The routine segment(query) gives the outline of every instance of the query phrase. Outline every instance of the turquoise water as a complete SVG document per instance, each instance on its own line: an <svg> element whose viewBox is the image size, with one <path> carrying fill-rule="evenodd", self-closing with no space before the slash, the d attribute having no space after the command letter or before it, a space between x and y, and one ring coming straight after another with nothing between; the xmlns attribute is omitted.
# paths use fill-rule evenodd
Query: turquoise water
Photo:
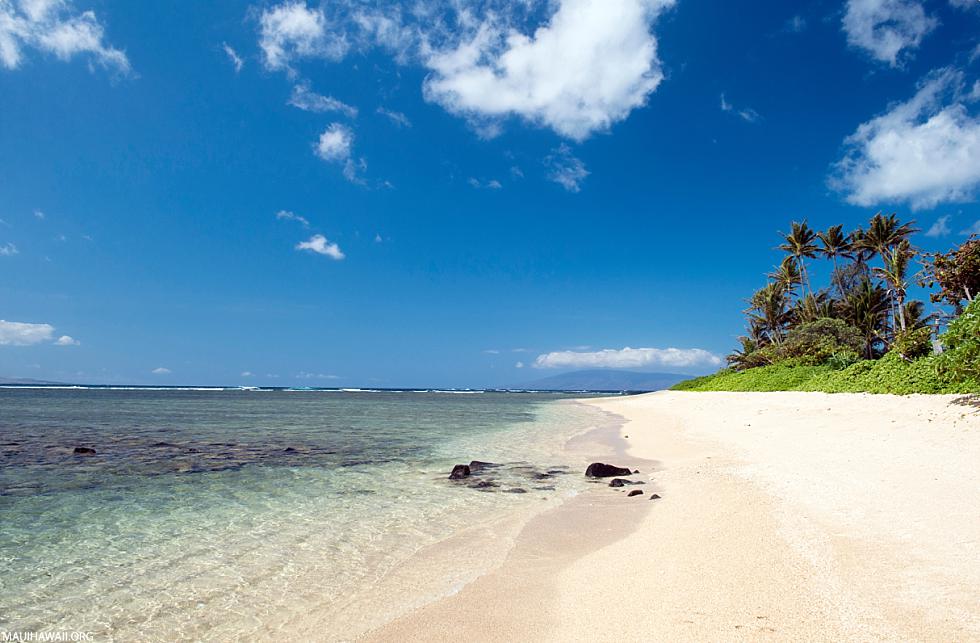
<svg viewBox="0 0 980 643"><path fill-rule="evenodd" d="M577 405L554 403L565 396L525 394L54 390L0 390L0 580L0 631L69 630L92 632L98 640L223 640L288 631L316 611L329 629L331 613L351 615L376 583L423 548L437 543L467 526L516 512L533 513L585 488L581 464L562 449L565 439L609 421L601 412ZM476 478L460 483L446 479L453 465L476 459L505 464L480 477L491 486L473 488ZM345 639L352 632L332 631L325 638ZM95 449L95 455L75 454L75 447Z"/></svg>

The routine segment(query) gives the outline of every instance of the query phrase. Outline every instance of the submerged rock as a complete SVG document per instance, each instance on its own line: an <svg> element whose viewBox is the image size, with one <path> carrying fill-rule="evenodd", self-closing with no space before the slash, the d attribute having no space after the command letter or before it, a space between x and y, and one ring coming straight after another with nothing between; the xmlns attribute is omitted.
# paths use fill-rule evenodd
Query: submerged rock
<svg viewBox="0 0 980 643"><path fill-rule="evenodd" d="M639 495L643 495L644 492L640 490L633 490L628 493L628 497L631 497Z"/></svg>
<svg viewBox="0 0 980 643"><path fill-rule="evenodd" d="M499 465L494 463L479 461L474 460L469 463L469 468L471 472L477 472L485 469L498 467Z"/></svg>
<svg viewBox="0 0 980 643"><path fill-rule="evenodd" d="M94 455L97 453L95 449L86 447L75 447L73 453L77 455Z"/></svg>
<svg viewBox="0 0 980 643"><path fill-rule="evenodd" d="M660 499L662 497L658 494L654 493L650 495L650 500Z"/></svg>
<svg viewBox="0 0 980 643"><path fill-rule="evenodd" d="M466 478L471 475L471 470L469 466L464 464L455 465L448 479L457 480Z"/></svg>
<svg viewBox="0 0 980 643"><path fill-rule="evenodd" d="M490 489L495 488L501 486L497 483L492 481L486 480L482 480L473 484L469 485L470 488L481 489Z"/></svg>
<svg viewBox="0 0 980 643"><path fill-rule="evenodd" d="M621 487L629 485L635 485L646 484L642 481L636 481L628 480L621 478L614 478L609 484L610 487Z"/></svg>
<svg viewBox="0 0 980 643"><path fill-rule="evenodd" d="M629 469L603 463L591 463L584 474L588 477L592 477L596 478L622 476L628 476L634 474Z"/></svg>
<svg viewBox="0 0 980 643"><path fill-rule="evenodd" d="M511 488L503 491L505 493L515 493L520 494L527 493L526 489L520 488Z"/></svg>

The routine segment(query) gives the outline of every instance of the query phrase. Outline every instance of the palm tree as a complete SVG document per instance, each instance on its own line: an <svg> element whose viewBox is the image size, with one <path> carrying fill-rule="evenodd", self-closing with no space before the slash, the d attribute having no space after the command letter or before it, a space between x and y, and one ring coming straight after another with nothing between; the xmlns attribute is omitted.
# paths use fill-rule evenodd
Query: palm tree
<svg viewBox="0 0 980 643"><path fill-rule="evenodd" d="M908 285L906 277L909 261L915 255L907 238L902 240L892 248L886 248L881 251L883 267L874 269L875 273L883 279L889 286L889 294L894 317L902 331L906 331L906 314L905 301Z"/></svg>
<svg viewBox="0 0 980 643"><path fill-rule="evenodd" d="M791 233L783 235L785 241L778 248L793 256L799 265L800 272L806 285L807 290L811 290L804 259L815 257L819 249L815 242L817 235L808 225L805 221L801 223L793 221L791 225Z"/></svg>
<svg viewBox="0 0 980 643"><path fill-rule="evenodd" d="M888 293L893 316L896 309L902 329L905 330L903 303L907 284L903 283L908 261L913 254L907 240L909 236L918 230L913 227L914 222L901 223L895 213L886 216L879 212L871 218L867 230L863 230L855 241L855 245L869 254L869 258L876 254L881 256L883 267L874 271L890 285ZM897 251L904 241L905 250Z"/></svg>
<svg viewBox="0 0 980 643"><path fill-rule="evenodd" d="M794 320L799 324L809 323L819 319L833 317L833 302L826 291L818 291L817 293L809 294L799 299L794 309Z"/></svg>
<svg viewBox="0 0 980 643"><path fill-rule="evenodd" d="M796 295L796 287L803 283L798 264L793 256L789 256L784 258L779 267L768 275L770 279L781 286L786 296L790 298Z"/></svg>
<svg viewBox="0 0 980 643"><path fill-rule="evenodd" d="M865 340L865 357L873 360L875 351L875 344L882 340L883 332L886 325L889 308L888 293L869 278L865 277L857 286L849 289L841 305L842 318L850 325L860 330Z"/></svg>
<svg viewBox="0 0 980 643"><path fill-rule="evenodd" d="M818 233L817 236L823 247L818 251L821 255L832 260L834 268L833 271L833 279L842 297L844 289L841 282L838 263L838 257L850 258L853 256L851 252L852 246L850 235L843 234L843 225L835 225L822 232Z"/></svg>
<svg viewBox="0 0 980 643"><path fill-rule="evenodd" d="M749 302L751 306L746 312L752 325L757 327L759 335L765 338L766 343L781 344L787 326L792 318L792 312L788 305L788 300L784 286L778 282L769 282L761 289L755 292Z"/></svg>

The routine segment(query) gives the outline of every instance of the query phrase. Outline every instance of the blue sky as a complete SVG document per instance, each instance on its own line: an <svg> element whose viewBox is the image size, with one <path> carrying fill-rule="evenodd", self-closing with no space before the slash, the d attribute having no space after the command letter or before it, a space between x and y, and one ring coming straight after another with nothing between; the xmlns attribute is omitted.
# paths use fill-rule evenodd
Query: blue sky
<svg viewBox="0 0 980 643"><path fill-rule="evenodd" d="M611 366L693 373L713 371L742 331L744 300L779 259L777 232L804 218L817 228L838 222L855 227L881 208L916 220L923 231L914 241L925 250L947 249L980 226L980 3L963 0L704 3L687 0L574 0L454 3L268 2L185 3L177 9L145 3L72 0L0 0L0 342L0 375L84 382L382 386L489 386L513 384L580 367Z"/></svg>

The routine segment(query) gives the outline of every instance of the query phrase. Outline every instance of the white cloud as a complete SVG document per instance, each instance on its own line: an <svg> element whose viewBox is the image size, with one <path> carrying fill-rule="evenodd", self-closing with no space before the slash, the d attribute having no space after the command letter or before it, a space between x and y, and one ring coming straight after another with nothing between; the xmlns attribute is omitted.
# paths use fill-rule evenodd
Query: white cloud
<svg viewBox="0 0 980 643"><path fill-rule="evenodd" d="M252 377L253 375L253 373L249 371L244 371L239 375L242 377Z"/></svg>
<svg viewBox="0 0 980 643"><path fill-rule="evenodd" d="M394 124L401 127L410 128L412 124L408 117L403 113L396 111L386 109L382 107L377 107L377 113L386 117Z"/></svg>
<svg viewBox="0 0 980 643"><path fill-rule="evenodd" d="M487 349L481 352L485 353L483 354L495 355L500 354L500 350L494 349Z"/></svg>
<svg viewBox="0 0 980 643"><path fill-rule="evenodd" d="M27 346L53 340L54 327L45 323L35 323L15 322L0 320L0 346L4 345Z"/></svg>
<svg viewBox="0 0 980 643"><path fill-rule="evenodd" d="M927 15L921 3L916 0L848 0L842 26L850 45L864 49L875 59L895 67L900 66L907 55L904 51L917 48L924 37L938 25L938 21L932 16Z"/></svg>
<svg viewBox="0 0 980 643"><path fill-rule="evenodd" d="M664 78L651 28L658 15L673 4L673 0L559 0L549 22L528 35L498 21L492 13L468 31L472 34L450 47L429 49L423 59L432 73L424 83L424 96L451 112L479 123L517 116L578 141L627 117L632 110L642 106ZM485 134L493 135L497 129L494 124Z"/></svg>
<svg viewBox="0 0 980 643"><path fill-rule="evenodd" d="M229 59L237 73L241 71L244 65L244 60L239 55L236 50L226 43L223 43L222 46L225 53Z"/></svg>
<svg viewBox="0 0 980 643"><path fill-rule="evenodd" d="M590 174L583 162L572 154L570 148L566 145L562 144L559 148L552 150L552 154L545 158L545 165L549 168L548 179L560 185L570 192L579 192L581 182Z"/></svg>
<svg viewBox="0 0 980 643"><path fill-rule="evenodd" d="M151 371L152 374L159 375L166 375L171 373L172 371L165 367L157 367Z"/></svg>
<svg viewBox="0 0 980 643"><path fill-rule="evenodd" d="M309 83L304 81L296 84L293 88L288 104L303 110L319 113L330 112L339 112L350 118L355 118L358 113L358 109L332 97L318 94L311 90Z"/></svg>
<svg viewBox="0 0 980 643"><path fill-rule="evenodd" d="M16 69L23 64L25 49L32 48L43 53L54 55L58 60L67 61L78 55L86 54L91 61L122 74L128 74L131 70L130 63L124 52L110 46L104 42L104 28L92 11L76 12L71 0L0 0L0 65L9 69Z"/></svg>
<svg viewBox="0 0 980 643"><path fill-rule="evenodd" d="M758 112L751 108L745 108L737 109L730 103L726 99L724 94L722 93L720 97L720 107L722 111L736 114L738 116L747 122L754 123L762 119Z"/></svg>
<svg viewBox="0 0 980 643"><path fill-rule="evenodd" d="M479 189L483 188L495 190L501 189L503 187L499 180L493 179L482 181L472 177L468 179L469 185L474 188Z"/></svg>
<svg viewBox="0 0 980 643"><path fill-rule="evenodd" d="M976 115L976 97L966 92L964 73L947 67L928 75L919 85L917 93L909 101L891 106L888 111L859 126L855 133L845 139L846 155L835 165L835 173L830 180L831 186L845 193L848 202L864 206L885 202L907 202L915 209L933 207L939 203L971 200L980 180L980 120Z"/></svg>
<svg viewBox="0 0 980 643"><path fill-rule="evenodd" d="M970 226L962 231L961 230L961 235L965 236L980 235L980 219Z"/></svg>
<svg viewBox="0 0 980 643"><path fill-rule="evenodd" d="M309 228L309 221L304 217L287 210L281 210L276 213L277 220L289 220L298 222L305 228Z"/></svg>
<svg viewBox="0 0 980 643"><path fill-rule="evenodd" d="M367 167L366 161L362 158L356 160L352 157L354 134L350 128L340 123L333 123L321 134L315 147L315 152L321 159L343 165L343 174L346 179L355 183L363 183L360 175Z"/></svg>
<svg viewBox="0 0 980 643"><path fill-rule="evenodd" d="M306 372L301 371L294 376L299 379L327 379L332 380L341 379L339 375L318 373Z"/></svg>
<svg viewBox="0 0 980 643"><path fill-rule="evenodd" d="M296 250L306 250L329 257L335 260L341 260L345 258L345 254L341 250L337 244L330 241L322 235L316 234L306 241L298 243L295 247Z"/></svg>
<svg viewBox="0 0 980 643"><path fill-rule="evenodd" d="M81 345L79 341L67 335L61 335L54 343L54 345L59 346L76 346Z"/></svg>
<svg viewBox="0 0 980 643"><path fill-rule="evenodd" d="M376 233L374 240L375 243L382 243L383 241L383 237L379 234L381 233Z"/></svg>
<svg viewBox="0 0 980 643"><path fill-rule="evenodd" d="M518 360L515 364L515 368L521 369L522 368L525 366L523 362L519 361Z"/></svg>
<svg viewBox="0 0 980 643"><path fill-rule="evenodd" d="M619 350L607 349L590 352L560 351L539 355L533 364L534 368L626 368L715 366L721 364L721 358L703 349L651 348L631 348L627 347Z"/></svg>
<svg viewBox="0 0 980 643"><path fill-rule="evenodd" d="M10 242L6 243L7 244L0 245L0 256L12 256L20 253L16 245Z"/></svg>
<svg viewBox="0 0 980 643"><path fill-rule="evenodd" d="M799 15L795 15L787 21L785 26L785 30L792 33L800 33L806 29L807 24L805 18Z"/></svg>
<svg viewBox="0 0 980 643"><path fill-rule="evenodd" d="M298 0L284 3L264 10L259 19L260 27L259 45L263 53L265 67L270 70L285 70L292 74L291 61L298 58L323 58L337 60L345 55L349 46L343 34L331 32L322 8L309 9L304 1Z"/></svg>
<svg viewBox="0 0 980 643"><path fill-rule="evenodd" d="M33 214L36 218L40 220L45 220L46 216L44 212L40 210L34 210Z"/></svg>
<svg viewBox="0 0 980 643"><path fill-rule="evenodd" d="M950 0L950 4L955 7L963 9L973 8L977 7L979 3L975 0Z"/></svg>
<svg viewBox="0 0 980 643"><path fill-rule="evenodd" d="M945 215L938 218L935 222L925 233L926 236L931 237L940 237L947 236L952 232L949 223L951 216L949 215Z"/></svg>

